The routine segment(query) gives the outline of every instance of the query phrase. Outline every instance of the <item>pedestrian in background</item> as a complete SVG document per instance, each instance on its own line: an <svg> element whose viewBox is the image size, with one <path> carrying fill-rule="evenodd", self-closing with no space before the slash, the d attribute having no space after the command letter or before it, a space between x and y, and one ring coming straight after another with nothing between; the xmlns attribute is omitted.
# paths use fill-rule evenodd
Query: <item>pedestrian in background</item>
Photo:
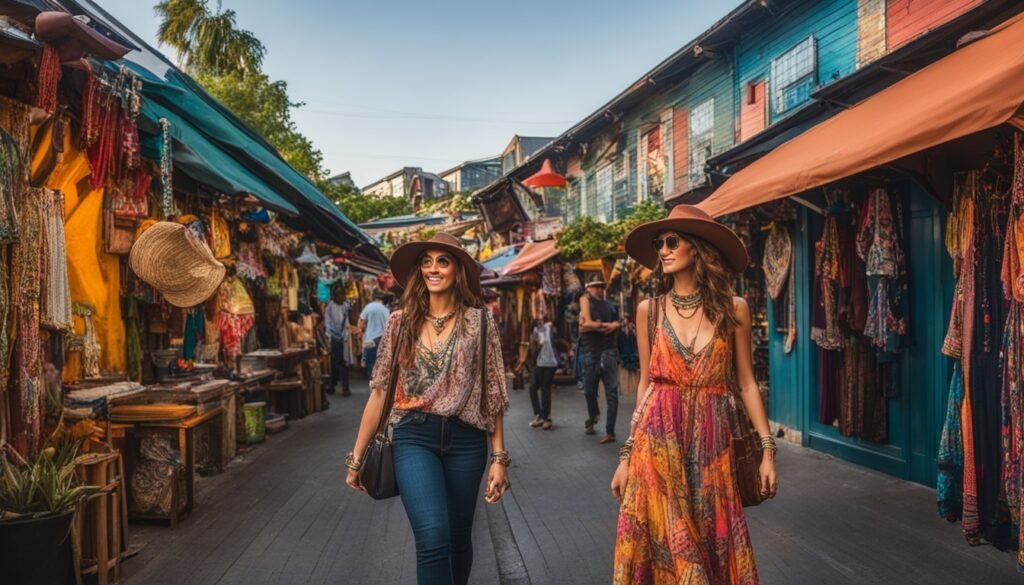
<svg viewBox="0 0 1024 585"><path fill-rule="evenodd" d="M552 429L551 410L551 388L559 362L558 349L561 345L557 332L552 324L550 315L545 314L538 319L531 336L529 356L534 365L533 374L529 394L535 418L530 424L531 427L547 430Z"/></svg>
<svg viewBox="0 0 1024 585"><path fill-rule="evenodd" d="M749 265L746 249L737 235L695 206L678 205L667 218L638 226L626 237L625 250L635 260L653 271L659 297L640 303L637 313L638 339L641 369L637 407L631 420L631 435L620 451L620 462L610 487L620 506L613 575L614 585L676 585L757 585L758 577L732 453L732 439L740 429L733 395L736 391L760 438L763 457L759 472L761 496L774 497L778 485L774 461L775 445L752 365L751 314L745 299L734 296L733 279Z"/></svg>
<svg viewBox="0 0 1024 585"><path fill-rule="evenodd" d="M605 298L606 286L604 281L597 280L587 283L586 294L580 298L579 330L580 334L579 349L582 361L584 393L589 417L585 422L585 434L592 435L600 414L598 403L598 384L603 383L605 391L607 407L606 420L606 434L600 443L605 444L615 442L616 438L615 428L618 403L618 367L617 334L620 327L614 306Z"/></svg>
<svg viewBox="0 0 1024 585"><path fill-rule="evenodd" d="M509 486L507 471L510 459L504 445L503 416L509 404L499 334L491 312L481 307L479 265L450 234L440 233L429 241L406 243L393 253L390 262L393 275L405 287L401 308L388 318L367 403L353 452L346 458L348 485L358 490L362 456L373 437L385 403L389 377L395 367L400 373L395 391L392 443L394 470L399 492L415 537L418 585L464 585L468 582L473 559L472 527L483 472L488 471L484 494L486 503L498 503ZM486 322L486 340L481 340Z"/></svg>
<svg viewBox="0 0 1024 585"><path fill-rule="evenodd" d="M351 395L349 377L348 366L345 356L345 345L348 341L349 329L349 314L351 307L351 303L347 298L344 286L340 282L332 288L331 299L325 310L325 328L330 341L330 373L327 390L329 394L334 394L339 381L342 387L341 396L347 396Z"/></svg>
<svg viewBox="0 0 1024 585"><path fill-rule="evenodd" d="M367 377L372 380L374 367L378 353L378 343L385 332L385 327L390 311L382 302L386 295L382 290L378 289L373 292L372 301L365 306L360 315L359 328L363 342L363 359L367 372Z"/></svg>

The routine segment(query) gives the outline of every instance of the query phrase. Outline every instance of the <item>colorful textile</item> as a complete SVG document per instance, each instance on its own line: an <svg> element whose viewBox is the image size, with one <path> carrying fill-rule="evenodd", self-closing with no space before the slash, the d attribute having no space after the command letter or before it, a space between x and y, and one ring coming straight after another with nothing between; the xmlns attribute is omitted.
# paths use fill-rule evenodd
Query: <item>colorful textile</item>
<svg viewBox="0 0 1024 585"><path fill-rule="evenodd" d="M875 189L870 194L857 239L857 253L864 260L869 283L870 301L864 333L878 347L890 352L899 349L902 336L906 334L906 321L902 312L903 287L900 281L905 273L899 221L899 213L895 212L886 189Z"/></svg>
<svg viewBox="0 0 1024 585"><path fill-rule="evenodd" d="M964 397L963 377L959 364L955 364L949 390L948 406L940 440L938 456L938 473L936 494L939 515L951 522L961 519L963 512L963 491L964 457L961 417L961 410Z"/></svg>
<svg viewBox="0 0 1024 585"><path fill-rule="evenodd" d="M821 239L815 245L814 301L811 332L811 339L821 348L827 350L839 350L845 346L845 337L840 327L839 313L840 309L840 276L841 256L837 219L835 215L829 215L825 220Z"/></svg>
<svg viewBox="0 0 1024 585"><path fill-rule="evenodd" d="M671 328L663 325L657 329L650 365L652 393L634 434L634 447L629 466L629 478L620 509L614 565L613 582L617 585L637 584L654 585L750 585L758 583L755 559L736 482L730 446L737 415L731 390L734 386L732 341L718 337L689 357Z"/></svg>
<svg viewBox="0 0 1024 585"><path fill-rule="evenodd" d="M431 366L432 373L426 383L420 384L420 378L405 375L399 376L392 419L395 424L409 411L415 411L456 417L465 424L490 432L494 431L496 417L503 416L508 407L508 396L498 328L490 311L464 310L455 327L452 353L442 364ZM384 335L378 347L378 356L370 386L376 390L385 390L396 356L395 348L396 336L403 312L395 311L388 319ZM480 338L481 313L488 316L488 328L486 378L486 394L481 409L481 385L480 362L481 357ZM405 392L415 384L415 391Z"/></svg>

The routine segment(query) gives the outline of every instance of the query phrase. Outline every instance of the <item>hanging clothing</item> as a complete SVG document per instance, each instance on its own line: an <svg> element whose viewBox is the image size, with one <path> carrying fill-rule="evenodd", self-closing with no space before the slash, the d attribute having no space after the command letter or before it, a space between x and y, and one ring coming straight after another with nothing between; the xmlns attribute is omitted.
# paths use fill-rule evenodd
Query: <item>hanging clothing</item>
<svg viewBox="0 0 1024 585"><path fill-rule="evenodd" d="M842 365L837 374L840 380L838 417L840 432L845 436L857 437L866 440L881 443L887 441L887 411L886 396L891 380L891 366L876 361L876 352L867 338L858 337L843 351Z"/></svg>
<svg viewBox="0 0 1024 585"><path fill-rule="evenodd" d="M963 378L959 363L954 363L953 373L950 384L947 410L940 440L938 456L938 474L936 494L939 515L951 522L959 520L963 514L963 494L964 456L961 420L961 409L964 396Z"/></svg>
<svg viewBox="0 0 1024 585"><path fill-rule="evenodd" d="M979 327L973 341L974 362L971 382L973 391L970 397L974 426L975 463L977 467L979 528L984 539L1000 550L1006 550L1011 544L1011 525L1005 501L1000 502L1002 481L998 470L1002 469L1001 406L1000 348L1003 338L1003 330L1007 317L1002 293L1000 265L1003 253L1003 238L1002 229L1006 218L992 213L993 207L988 205L977 237L979 256L976 291L975 320Z"/></svg>
<svg viewBox="0 0 1024 585"><path fill-rule="evenodd" d="M819 362L819 408L818 419L821 424L828 425L833 425L838 416L839 401L838 396L842 380L839 376L842 362L842 352L818 348Z"/></svg>
<svg viewBox="0 0 1024 585"><path fill-rule="evenodd" d="M906 324L903 308L903 284L900 279L905 275L904 258L901 241L901 214L894 210L888 192L884 189L875 189L869 195L857 238L857 253L865 263L870 299L863 334L872 339L876 346L887 351L894 351L900 349L902 336L906 334Z"/></svg>
<svg viewBox="0 0 1024 585"><path fill-rule="evenodd" d="M736 482L730 447L737 415L732 391L735 387L732 340L717 337L695 353L688 352L666 321L657 328L650 362L651 394L634 433L634 450L629 462L630 478L620 508L612 583L619 585L638 583L673 585L680 583L696 585L755 585L759 583L753 551Z"/></svg>
<svg viewBox="0 0 1024 585"><path fill-rule="evenodd" d="M815 262L814 283L811 332L811 338L821 349L838 350L845 346L845 339L840 326L840 275L841 253L836 215L831 214L825 218L822 236L815 246Z"/></svg>

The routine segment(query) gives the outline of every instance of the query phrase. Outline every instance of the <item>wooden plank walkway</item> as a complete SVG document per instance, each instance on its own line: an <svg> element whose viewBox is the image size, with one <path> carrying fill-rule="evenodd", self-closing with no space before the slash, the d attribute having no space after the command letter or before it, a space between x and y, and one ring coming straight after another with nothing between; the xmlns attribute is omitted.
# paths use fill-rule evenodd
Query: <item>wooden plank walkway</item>
<svg viewBox="0 0 1024 585"><path fill-rule="evenodd" d="M356 384L353 398L332 397L332 410L297 422L232 464L222 475L200 480L197 510L174 531L158 526L131 526L132 542L145 545L140 555L124 564L127 585L302 584L415 584L414 544L400 501L375 502L344 487L342 456L350 447L366 393L365 384ZM749 512L749 522L763 584L998 584L1024 582L1015 569L1013 556L988 547L968 548L957 527L936 516L933 491L833 459L806 449L785 445L780 456L781 493L777 499ZM514 486L501 509L480 504L474 528L476 551L472 583L491 585L564 585L610 583L617 511L608 487L617 460L617 445L598 445L599 436L583 436L584 400L576 388L559 388L553 399L554 430L544 432L527 427L532 416L526 391L512 392L512 410L506 419L507 443L515 461L510 475ZM628 396L620 403L619 434L624 438L634 401Z"/></svg>

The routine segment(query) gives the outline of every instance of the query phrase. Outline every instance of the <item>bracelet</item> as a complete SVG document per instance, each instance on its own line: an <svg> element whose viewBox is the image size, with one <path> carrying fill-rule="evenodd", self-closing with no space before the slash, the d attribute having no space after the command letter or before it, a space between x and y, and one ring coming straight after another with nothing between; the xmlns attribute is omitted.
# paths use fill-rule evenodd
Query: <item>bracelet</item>
<svg viewBox="0 0 1024 585"><path fill-rule="evenodd" d="M490 462L493 464L498 464L507 467L511 466L511 459L508 451L493 451L490 456Z"/></svg>
<svg viewBox="0 0 1024 585"><path fill-rule="evenodd" d="M355 459L354 453L351 452L346 455L345 464L347 468L358 473L361 469L362 464L361 460Z"/></svg>
<svg viewBox="0 0 1024 585"><path fill-rule="evenodd" d="M777 445L774 438L770 435L760 436L760 446L762 450L769 450L773 452L773 455L777 450Z"/></svg>
<svg viewBox="0 0 1024 585"><path fill-rule="evenodd" d="M634 444L634 439L631 435L624 443L620 449L619 456L619 461L628 461L631 456Z"/></svg>

